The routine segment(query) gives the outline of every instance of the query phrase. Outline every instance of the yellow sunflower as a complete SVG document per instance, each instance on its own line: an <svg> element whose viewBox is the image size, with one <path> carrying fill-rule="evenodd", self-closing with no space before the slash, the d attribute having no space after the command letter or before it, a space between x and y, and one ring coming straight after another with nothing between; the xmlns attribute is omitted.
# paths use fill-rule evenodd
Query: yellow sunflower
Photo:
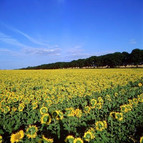
<svg viewBox="0 0 143 143"><path fill-rule="evenodd" d="M10 110L10 107L9 106L5 106L3 109L3 111L6 115Z"/></svg>
<svg viewBox="0 0 143 143"><path fill-rule="evenodd" d="M115 118L120 121L124 120L123 119L123 113L116 112L115 114Z"/></svg>
<svg viewBox="0 0 143 143"><path fill-rule="evenodd" d="M92 132L88 131L84 133L84 140L88 142L93 139L94 139L94 136Z"/></svg>
<svg viewBox="0 0 143 143"><path fill-rule="evenodd" d="M95 123L95 127L97 131L103 131L105 128L105 126L103 122L102 121L98 121Z"/></svg>
<svg viewBox="0 0 143 143"><path fill-rule="evenodd" d="M19 142L24 136L24 132L25 131L21 130L20 131L14 134L12 134L10 139L11 143Z"/></svg>
<svg viewBox="0 0 143 143"><path fill-rule="evenodd" d="M115 118L115 113L117 112L112 111L114 112L110 112L110 117Z"/></svg>
<svg viewBox="0 0 143 143"><path fill-rule="evenodd" d="M80 109L76 109L74 112L75 116L80 118L82 115L82 111Z"/></svg>
<svg viewBox="0 0 143 143"><path fill-rule="evenodd" d="M138 86L141 87L142 85L142 83L138 83Z"/></svg>
<svg viewBox="0 0 143 143"><path fill-rule="evenodd" d="M41 120L41 124L47 124L47 125L51 123L51 118L49 114L44 114L43 116L42 114Z"/></svg>
<svg viewBox="0 0 143 143"><path fill-rule="evenodd" d="M62 120L63 118L63 113L59 110L57 110L52 113L53 118L55 118L57 120Z"/></svg>
<svg viewBox="0 0 143 143"><path fill-rule="evenodd" d="M26 130L26 134L28 138L36 138L38 129L35 125L30 125Z"/></svg>
<svg viewBox="0 0 143 143"><path fill-rule="evenodd" d="M22 103L20 103L18 107L18 109L20 112L24 110L23 109L25 108L25 105Z"/></svg>
<svg viewBox="0 0 143 143"><path fill-rule="evenodd" d="M66 143L73 143L74 139L75 138L71 135L68 135L65 140Z"/></svg>
<svg viewBox="0 0 143 143"><path fill-rule="evenodd" d="M101 109L102 107L102 103L97 103L96 106L97 109Z"/></svg>
<svg viewBox="0 0 143 143"><path fill-rule="evenodd" d="M79 138L75 138L73 143L83 143L83 140L82 139L78 137Z"/></svg>
<svg viewBox="0 0 143 143"><path fill-rule="evenodd" d="M44 143L53 143L54 141L55 140L51 139L46 138L43 134L42 136L43 141L44 139Z"/></svg>
<svg viewBox="0 0 143 143"><path fill-rule="evenodd" d="M91 108L95 108L96 104L97 104L97 100L95 99L91 99L90 102Z"/></svg>
<svg viewBox="0 0 143 143"><path fill-rule="evenodd" d="M41 107L40 110L41 115L42 114L46 114L48 111L47 107Z"/></svg>
<svg viewBox="0 0 143 143"><path fill-rule="evenodd" d="M38 104L36 103L32 103L32 108L33 110L37 108L38 106Z"/></svg>
<svg viewBox="0 0 143 143"><path fill-rule="evenodd" d="M87 113L89 113L91 109L91 107L87 106L84 107L84 112Z"/></svg>

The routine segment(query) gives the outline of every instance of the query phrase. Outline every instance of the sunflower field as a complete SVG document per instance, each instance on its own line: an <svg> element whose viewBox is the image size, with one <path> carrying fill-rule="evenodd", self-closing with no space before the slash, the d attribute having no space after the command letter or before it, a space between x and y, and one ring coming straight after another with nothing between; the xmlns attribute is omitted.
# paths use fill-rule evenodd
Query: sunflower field
<svg viewBox="0 0 143 143"><path fill-rule="evenodd" d="M0 70L0 143L18 143L16 142L25 143L116 143L143 143L143 69L60 69L58 70Z"/></svg>

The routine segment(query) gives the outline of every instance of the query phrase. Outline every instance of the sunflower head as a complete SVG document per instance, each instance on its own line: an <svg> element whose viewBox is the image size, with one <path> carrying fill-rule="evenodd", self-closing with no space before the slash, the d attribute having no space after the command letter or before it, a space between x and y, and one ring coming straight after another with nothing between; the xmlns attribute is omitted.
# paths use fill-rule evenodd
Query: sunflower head
<svg viewBox="0 0 143 143"><path fill-rule="evenodd" d="M138 86L141 87L142 85L142 83L138 83Z"/></svg>
<svg viewBox="0 0 143 143"><path fill-rule="evenodd" d="M42 114L46 114L48 111L47 107L41 107L40 112Z"/></svg>
<svg viewBox="0 0 143 143"><path fill-rule="evenodd" d="M95 127L97 131L103 131L105 128L105 126L103 122L102 121L98 121L95 123Z"/></svg>
<svg viewBox="0 0 143 143"><path fill-rule="evenodd" d="M96 107L97 109L101 109L102 107L102 102L101 104L100 102L96 104Z"/></svg>
<svg viewBox="0 0 143 143"><path fill-rule="evenodd" d="M120 121L124 120L123 119L123 113L116 112L115 114L115 118Z"/></svg>
<svg viewBox="0 0 143 143"><path fill-rule="evenodd" d="M31 125L27 128L26 133L27 137L30 138L35 138L37 135L38 128L34 125Z"/></svg>
<svg viewBox="0 0 143 143"><path fill-rule="evenodd" d="M9 106L5 106L3 109L3 111L6 115L10 110L10 107Z"/></svg>
<svg viewBox="0 0 143 143"><path fill-rule="evenodd" d="M74 137L72 135L68 135L65 140L66 143L73 143L74 141Z"/></svg>
<svg viewBox="0 0 143 143"><path fill-rule="evenodd" d="M79 117L79 119L82 115L82 111L80 109L76 109L74 112L76 117Z"/></svg>
<svg viewBox="0 0 143 143"><path fill-rule="evenodd" d="M52 113L53 118L55 118L57 120L62 120L63 118L63 112L59 111L61 110L57 110Z"/></svg>
<svg viewBox="0 0 143 143"><path fill-rule="evenodd" d="M38 104L37 103L33 103L32 106L32 108L33 110L37 108L38 106Z"/></svg>
<svg viewBox="0 0 143 143"><path fill-rule="evenodd" d="M75 138L73 143L83 143L83 140L82 139L78 137L79 138Z"/></svg>
<svg viewBox="0 0 143 143"><path fill-rule="evenodd" d="M112 111L114 112L110 112L110 117L115 118L115 113L117 112Z"/></svg>
<svg viewBox="0 0 143 143"><path fill-rule="evenodd" d="M91 109L91 107L87 106L84 107L84 112L87 113L89 113Z"/></svg>
<svg viewBox="0 0 143 143"><path fill-rule="evenodd" d="M24 136L24 132L25 131L21 130L20 131L16 133L11 135L11 140L10 138L11 143L19 142Z"/></svg>
<svg viewBox="0 0 143 143"><path fill-rule="evenodd" d="M93 139L94 139L94 136L92 132L88 131L84 133L84 140L88 142Z"/></svg>
<svg viewBox="0 0 143 143"><path fill-rule="evenodd" d="M47 124L47 125L51 123L51 116L48 114L44 114L43 116L42 114L41 120L41 124Z"/></svg>
<svg viewBox="0 0 143 143"><path fill-rule="evenodd" d="M23 110L25 106L23 103L20 103L18 109L20 112L23 111Z"/></svg>
<svg viewBox="0 0 143 143"><path fill-rule="evenodd" d="M91 99L90 102L91 108L95 108L96 104L97 104L97 100L95 99Z"/></svg>
<svg viewBox="0 0 143 143"><path fill-rule="evenodd" d="M42 134L42 138L44 142L45 143L53 143L54 140L52 139L47 138L43 135Z"/></svg>

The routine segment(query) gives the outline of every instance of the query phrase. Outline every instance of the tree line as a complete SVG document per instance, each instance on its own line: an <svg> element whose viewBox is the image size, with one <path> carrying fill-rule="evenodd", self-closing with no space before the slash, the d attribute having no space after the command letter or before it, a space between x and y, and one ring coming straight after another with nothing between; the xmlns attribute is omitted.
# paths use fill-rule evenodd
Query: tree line
<svg viewBox="0 0 143 143"><path fill-rule="evenodd" d="M131 53L125 52L117 52L109 54L98 56L92 56L88 58L84 59L72 60L74 61L68 62L59 62L47 64L45 64L37 66L24 68L22 69L52 69L69 68L95 68L107 66L105 67L109 68L113 68L121 66L134 65L138 67L138 65L142 65L143 63L143 50L139 49L133 49Z"/></svg>

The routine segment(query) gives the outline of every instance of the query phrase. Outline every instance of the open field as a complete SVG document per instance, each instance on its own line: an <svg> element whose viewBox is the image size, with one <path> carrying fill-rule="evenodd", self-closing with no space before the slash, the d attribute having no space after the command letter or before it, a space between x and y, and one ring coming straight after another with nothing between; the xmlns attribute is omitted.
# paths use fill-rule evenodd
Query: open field
<svg viewBox="0 0 143 143"><path fill-rule="evenodd" d="M0 142L9 143L7 142L15 143L13 142L34 143L38 142L49 143L84 143L118 143L125 142L123 143L139 142L143 141L143 69L63 69L59 70L1 70L0 73Z"/></svg>

